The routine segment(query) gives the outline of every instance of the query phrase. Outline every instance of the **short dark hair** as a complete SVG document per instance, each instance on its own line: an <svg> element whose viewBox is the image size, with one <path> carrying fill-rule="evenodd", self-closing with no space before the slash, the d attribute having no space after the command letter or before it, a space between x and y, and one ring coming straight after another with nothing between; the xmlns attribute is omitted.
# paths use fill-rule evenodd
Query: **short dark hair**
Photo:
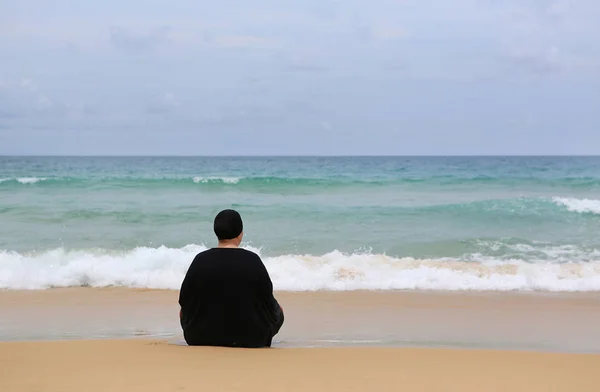
<svg viewBox="0 0 600 392"><path fill-rule="evenodd" d="M227 240L236 238L242 233L243 229L243 224L242 219L240 215L237 211L231 209L227 209L222 211L217 214L214 220L214 231L219 241L220 240Z"/></svg>

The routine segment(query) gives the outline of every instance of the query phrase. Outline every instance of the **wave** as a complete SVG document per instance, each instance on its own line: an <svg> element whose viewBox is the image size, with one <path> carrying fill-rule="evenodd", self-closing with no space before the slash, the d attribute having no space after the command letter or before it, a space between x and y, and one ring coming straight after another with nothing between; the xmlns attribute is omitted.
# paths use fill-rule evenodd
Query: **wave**
<svg viewBox="0 0 600 392"><path fill-rule="evenodd" d="M414 205L369 205L369 200L361 201L361 205L334 207L326 209L317 209L312 205L296 205L270 206L267 214L287 214L293 212L309 217L323 219L336 218L341 214L350 216L357 221L377 215L399 218L408 215L412 217L421 216L433 219L450 219L459 218L463 220L473 219L478 220L491 218L522 219L534 219L538 222L542 219L547 219L549 223L558 218L588 220L600 214L600 200L556 197L523 197L519 198L492 199L453 203ZM82 219L107 218L125 222L131 221L150 225L168 222L185 222L196 219L197 211L191 215L183 211L146 210L142 208L124 208L102 209L82 206L78 208L69 208L54 212L54 220L69 222ZM30 216L36 219L45 212L34 206L6 206L0 209L0 214L18 213L21 220ZM232 203L233 208L253 208L255 204L246 204Z"/></svg>
<svg viewBox="0 0 600 392"><path fill-rule="evenodd" d="M193 180L194 183L218 183L233 184L237 184L240 180L240 178L232 177L218 177L212 176L210 177L194 177Z"/></svg>
<svg viewBox="0 0 600 392"><path fill-rule="evenodd" d="M19 178L0 178L0 183L4 183L15 182L21 184L35 184L39 182L47 180L45 179L47 178L27 177L23 177Z"/></svg>
<svg viewBox="0 0 600 392"><path fill-rule="evenodd" d="M247 187L309 186L320 185L339 186L361 184L377 184L377 181L368 181L356 180L296 177L257 176L253 177L213 176L194 176L192 177L165 177L161 178L141 177L95 177L89 178L67 177L52 177L40 178L34 177L12 178L0 178L0 186L35 184L39 186L52 187L64 186L81 187L92 186L137 187L141 186L174 187L180 186L187 187L201 186L206 187L238 186Z"/></svg>
<svg viewBox="0 0 600 392"><path fill-rule="evenodd" d="M566 198L562 198L556 197L552 200L558 205L566 207L568 211L585 214L600 214L600 200L586 199Z"/></svg>
<svg viewBox="0 0 600 392"><path fill-rule="evenodd" d="M364 210L380 209L392 214L400 215L404 213L435 214L453 214L463 216L478 216L483 217L491 214L509 217L517 217L538 216L551 218L555 214L564 213L582 215L591 215L600 214L600 200L556 197L516 197L518 198L488 199L455 203L447 203L411 206L397 206L355 207L353 212L358 213Z"/></svg>
<svg viewBox="0 0 600 392"><path fill-rule="evenodd" d="M275 289L283 291L350 290L461 290L492 291L534 290L564 292L600 291L600 252L581 250L573 246L547 248L544 252L548 257L534 262L514 259L493 258L489 256L473 254L457 259L426 259L400 258L379 254L360 253L346 254L335 251L320 256L306 255L286 255L262 258L271 275ZM36 290L57 287L89 286L94 287L118 286L135 288L178 289L190 262L197 253L207 248L201 245L190 245L177 249L164 247L154 248L143 247L121 252L102 250L67 250L60 248L51 251L24 254L8 251L0 251L0 288ZM513 248L527 252L531 245L517 245ZM573 261L559 264L565 255ZM249 247L248 249L260 254L259 249Z"/></svg>
<svg viewBox="0 0 600 392"><path fill-rule="evenodd" d="M419 177L396 177L392 176L370 177L361 176L357 177L339 175L327 177L263 176L200 175L194 176L138 177L117 176L113 177L54 177L50 176L40 177L33 176L25 177L0 178L0 186L19 185L58 186L72 186L79 187L103 185L108 186L189 186L220 187L224 186L249 187L315 186L341 187L366 185L371 186L407 186L411 187L422 186L497 186L501 187L512 186L544 186L553 188L595 189L600 188L600 178L590 177L533 178L523 177L458 176L446 175L438 175Z"/></svg>
<svg viewBox="0 0 600 392"><path fill-rule="evenodd" d="M600 214L600 200L557 197L521 197L517 198L495 199L481 200L463 203L439 204L430 206L416 207L414 209L426 212L439 211L454 211L461 214L470 213L497 213L503 215L532 215L551 216L548 214L565 212L586 215L591 215Z"/></svg>

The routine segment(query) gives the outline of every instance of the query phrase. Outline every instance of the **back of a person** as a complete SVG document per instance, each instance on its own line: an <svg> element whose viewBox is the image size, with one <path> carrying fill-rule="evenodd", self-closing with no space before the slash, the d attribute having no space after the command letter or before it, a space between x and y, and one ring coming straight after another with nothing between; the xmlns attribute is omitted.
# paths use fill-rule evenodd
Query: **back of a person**
<svg viewBox="0 0 600 392"><path fill-rule="evenodd" d="M220 246L203 252L197 255L190 266L181 287L179 301L181 308L181 324L186 342L191 345L252 347L269 347L273 336L277 333L283 322L283 313L273 294L273 286L267 271L259 256L254 253L237 247Z"/></svg>
<svg viewBox="0 0 600 392"><path fill-rule="evenodd" d="M268 316L265 307L269 305L264 300L264 293L260 292L261 282L261 261L252 253L243 249L224 249L214 248L199 254L190 267L189 276L190 286L181 285L186 299L182 307L187 307L186 317L181 320L187 344L198 345L205 345L261 347L268 343L270 330Z"/></svg>

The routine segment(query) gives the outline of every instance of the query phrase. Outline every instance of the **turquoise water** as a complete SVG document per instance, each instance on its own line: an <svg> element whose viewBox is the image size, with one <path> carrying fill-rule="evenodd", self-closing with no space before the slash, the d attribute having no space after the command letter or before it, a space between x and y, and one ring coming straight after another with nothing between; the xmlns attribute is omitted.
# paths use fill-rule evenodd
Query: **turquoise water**
<svg viewBox="0 0 600 392"><path fill-rule="evenodd" d="M130 157L0 157L0 288L40 288L75 285L117 285L176 288L194 253L214 244L211 219L222 208L235 208L244 216L246 232L244 246L261 253L277 287L292 290L425 288L495 290L534 289L580 291L600 290L600 190L600 158L588 157L294 157L210 158Z"/></svg>

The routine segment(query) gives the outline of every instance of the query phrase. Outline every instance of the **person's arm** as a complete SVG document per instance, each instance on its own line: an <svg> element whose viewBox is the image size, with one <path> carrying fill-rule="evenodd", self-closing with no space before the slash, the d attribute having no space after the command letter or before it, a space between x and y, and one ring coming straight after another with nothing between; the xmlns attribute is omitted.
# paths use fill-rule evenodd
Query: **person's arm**
<svg viewBox="0 0 600 392"><path fill-rule="evenodd" d="M258 261L257 265L259 269L260 278L258 281L260 286L259 289L263 296L270 312L271 317L276 323L280 317L281 317L279 313L283 313L283 309L274 296L273 289L273 285L271 279L267 270L264 264L261 259L257 255Z"/></svg>
<svg viewBox="0 0 600 392"><path fill-rule="evenodd" d="M192 288L190 282L192 279L191 264L186 273L183 280L181 285L179 294L178 303L180 305L179 316L180 321L182 320L183 312L183 308L185 304L190 297Z"/></svg>

